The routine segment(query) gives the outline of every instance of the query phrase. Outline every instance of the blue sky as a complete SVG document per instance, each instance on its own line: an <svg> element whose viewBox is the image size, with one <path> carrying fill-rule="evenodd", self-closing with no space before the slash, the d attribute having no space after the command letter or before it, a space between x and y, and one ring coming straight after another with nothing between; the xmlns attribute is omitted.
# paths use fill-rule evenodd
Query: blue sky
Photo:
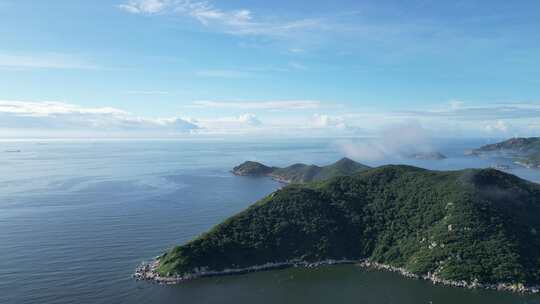
<svg viewBox="0 0 540 304"><path fill-rule="evenodd" d="M130 0L58 0L52 1L0 0L0 137L89 135L150 137L257 134L307 136L343 136L372 135L389 126L414 125L437 134L487 136L535 135L540 129L540 35L539 2L535 1L433 1L266 1Z"/></svg>

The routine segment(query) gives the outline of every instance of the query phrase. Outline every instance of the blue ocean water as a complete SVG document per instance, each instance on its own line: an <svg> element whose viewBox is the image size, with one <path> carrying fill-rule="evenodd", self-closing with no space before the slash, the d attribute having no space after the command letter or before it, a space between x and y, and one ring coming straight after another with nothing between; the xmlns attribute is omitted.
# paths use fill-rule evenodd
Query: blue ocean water
<svg viewBox="0 0 540 304"><path fill-rule="evenodd" d="M176 302L199 303L325 303L336 300L343 303L447 303L540 303L540 297L522 296L484 291L473 291L435 286L425 282L409 280L391 273L365 271L354 266L337 266L314 269L289 269L226 277L209 278L167 287L134 280L130 277L136 265L161 253L166 249L189 240L280 187L279 183L266 178L250 178L233 176L228 170L245 160L257 160L274 166L283 166L298 162L328 165L345 155L340 146L333 139L313 139L298 141L235 142L218 140L208 141L0 141L0 293L0 303L163 303ZM441 141L435 145L450 158L441 161L394 159L390 158L362 161L370 165L390 163L406 163L434 169L458 169L468 167L484 167L508 161L463 156L463 150L485 143L476 139L463 142ZM540 181L540 171L514 167L511 172L531 180Z"/></svg>

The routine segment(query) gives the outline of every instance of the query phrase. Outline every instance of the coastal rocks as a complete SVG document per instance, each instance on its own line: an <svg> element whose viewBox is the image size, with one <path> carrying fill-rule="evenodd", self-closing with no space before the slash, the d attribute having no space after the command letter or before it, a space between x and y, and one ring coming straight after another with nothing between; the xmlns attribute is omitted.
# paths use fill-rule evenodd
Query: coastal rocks
<svg viewBox="0 0 540 304"><path fill-rule="evenodd" d="M475 289L485 289L501 291L506 291L518 293L526 293L535 294L540 293L540 286L526 286L521 283L501 283L489 284L481 283L476 279L470 282L463 280L455 281L441 278L434 273L429 273L425 275L421 276L408 271L406 269L389 265L364 260L356 264L362 267L378 270L388 271L398 273L405 277L413 279L420 279L428 281L434 284L460 288Z"/></svg>
<svg viewBox="0 0 540 304"><path fill-rule="evenodd" d="M214 271L210 270L205 267L196 268L191 273L182 275L170 276L162 276L158 273L159 263L160 263L159 258L155 258L151 263L142 263L137 267L133 276L136 280L149 281L167 285L172 284L177 284L186 281L204 277L240 274L273 269L278 269L290 267L296 267L315 268L325 265L348 264L354 263L357 261L344 259L339 260L331 259L315 262L308 262L299 260L295 260L283 262L276 262L253 266L245 268L225 269L221 271Z"/></svg>
<svg viewBox="0 0 540 304"><path fill-rule="evenodd" d="M426 275L419 275L411 272L403 268L371 261L367 259L356 260L342 259L330 259L317 262L309 262L297 260L292 261L268 263L245 268L227 269L220 271L213 271L203 267L194 269L192 273L186 274L181 276L177 275L162 276L156 271L159 267L159 257L148 263L142 263L137 267L133 276L136 280L154 282L163 285L172 285L203 277L220 276L239 274L268 270L295 267L315 268L326 265L349 264L353 264L366 269L394 272L411 279L417 279L429 281L434 284L460 288L475 289L485 289L526 294L536 294L540 293L540 286L526 286L521 283L495 283L493 284L481 283L476 279L469 282L464 280L449 280L441 278L435 273L428 272Z"/></svg>

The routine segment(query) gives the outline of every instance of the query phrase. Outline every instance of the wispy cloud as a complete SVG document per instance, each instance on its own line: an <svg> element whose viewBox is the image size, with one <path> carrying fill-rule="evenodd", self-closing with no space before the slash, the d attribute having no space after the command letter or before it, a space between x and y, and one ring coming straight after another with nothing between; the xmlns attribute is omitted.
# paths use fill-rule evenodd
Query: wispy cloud
<svg viewBox="0 0 540 304"><path fill-rule="evenodd" d="M301 48L290 48L288 51L291 53L296 54L300 54L305 53L305 50Z"/></svg>
<svg viewBox="0 0 540 304"><path fill-rule="evenodd" d="M25 101L20 101L0 100L0 113L17 115L21 116L40 117L63 114L97 114L120 115L127 115L125 111L110 107L87 107L87 108L71 104L54 101L33 102Z"/></svg>
<svg viewBox="0 0 540 304"><path fill-rule="evenodd" d="M470 106L463 102L459 101L452 101L448 106L437 109L425 110L399 111L397 113L405 115L417 116L442 117L458 119L479 120L494 119L492 120L503 119L540 118L540 103L503 103L479 106L474 105Z"/></svg>
<svg viewBox="0 0 540 304"><path fill-rule="evenodd" d="M130 13L139 14L154 14L159 13L165 9L169 6L171 1L165 0L131 0L123 4L118 5L119 8L126 11Z"/></svg>
<svg viewBox="0 0 540 304"><path fill-rule="evenodd" d="M126 91L125 94L132 95L169 95L170 93L171 92L165 91L156 91L148 90L150 91L138 90L129 90L131 91Z"/></svg>
<svg viewBox="0 0 540 304"><path fill-rule="evenodd" d="M245 78L251 76L251 73L245 71L235 70L201 70L196 72L196 75L200 77L217 78Z"/></svg>
<svg viewBox="0 0 540 304"><path fill-rule="evenodd" d="M32 54L13 54L0 52L0 69L92 69L90 70L100 69L100 67L94 64L88 62L74 55L58 53Z"/></svg>
<svg viewBox="0 0 540 304"><path fill-rule="evenodd" d="M289 62L289 65L292 69L299 70L303 71L308 70L307 66L306 66L303 64L296 62Z"/></svg>
<svg viewBox="0 0 540 304"><path fill-rule="evenodd" d="M222 108L235 109L268 110L301 110L316 109L321 106L321 101L301 100L293 100L291 101L245 101L247 102L239 101L196 101L189 107L202 108Z"/></svg>
<svg viewBox="0 0 540 304"><path fill-rule="evenodd" d="M130 0L117 6L128 13L152 15L159 14L177 14L181 16L189 17L207 27L226 33L236 35L254 35L277 36L283 36L295 31L319 28L324 27L319 19L281 20L275 20L271 21L255 17L251 10L244 8L233 10L226 10L216 7L208 1L184 0Z"/></svg>

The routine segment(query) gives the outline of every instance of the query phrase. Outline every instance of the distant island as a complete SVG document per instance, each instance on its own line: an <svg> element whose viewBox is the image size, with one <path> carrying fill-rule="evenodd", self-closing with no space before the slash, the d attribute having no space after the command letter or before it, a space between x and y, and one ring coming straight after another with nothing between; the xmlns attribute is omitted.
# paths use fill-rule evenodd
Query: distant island
<svg viewBox="0 0 540 304"><path fill-rule="evenodd" d="M283 168L266 166L258 162L247 161L238 166L234 167L232 171L233 174L243 176L268 176L276 180L286 183L304 183L314 181L320 181L339 176L349 175L369 169L370 167L359 163L347 158L343 158L333 164L325 166L308 165L299 163Z"/></svg>
<svg viewBox="0 0 540 304"><path fill-rule="evenodd" d="M540 168L540 137L531 137L527 138L512 138L498 143L485 145L477 149L465 152L469 155L484 156L495 155L512 158L516 164L530 168Z"/></svg>
<svg viewBox="0 0 540 304"><path fill-rule="evenodd" d="M291 266L314 266L339 263L355 263L361 266L398 272L408 277L429 280L435 283L468 288L484 288L522 292L539 292L540 274L540 186L494 169L469 169L457 171L433 171L405 165L388 165L318 182L289 185L273 193L186 244L176 247L137 269L136 277L166 284L177 283L199 277L239 273ZM255 165L254 169L263 176L276 169Z"/></svg>
<svg viewBox="0 0 540 304"><path fill-rule="evenodd" d="M445 155L439 152L415 152L417 153L412 153L404 155L408 158L423 160L442 160L447 158Z"/></svg>

